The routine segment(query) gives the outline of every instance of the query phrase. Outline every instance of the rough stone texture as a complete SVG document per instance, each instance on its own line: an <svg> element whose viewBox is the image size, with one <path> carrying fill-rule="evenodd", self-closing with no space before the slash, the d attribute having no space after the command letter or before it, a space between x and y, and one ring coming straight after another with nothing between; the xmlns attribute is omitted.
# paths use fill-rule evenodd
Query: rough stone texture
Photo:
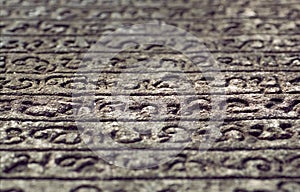
<svg viewBox="0 0 300 192"><path fill-rule="evenodd" d="M183 0L165 1L146 0L142 1L118 0L114 1L88 0L0 0L0 152L0 192L56 191L77 192L95 192L104 191L123 192L128 191L163 192L179 191L244 192L300 192L300 94L300 0L256 1L241 0L235 1L216 0L212 1ZM224 80L221 84L211 85L199 70L195 69L187 57L173 50L160 47L134 47L117 54L105 67L85 68L88 61L86 54L102 34L113 31L121 25L140 24L150 21L160 21L183 29L202 39L212 55L219 64ZM76 74L79 67L83 73L99 75L98 81L92 82L95 86L95 115L83 117L89 127L101 119L115 141L142 153L152 150L160 152L159 148L147 148L149 141L155 147L162 143L167 143L180 130L171 128L178 121L190 123L191 139L183 151L175 145L168 146L166 151L178 154L169 161L147 169L127 169L111 164L99 157L97 151L105 154L123 150L114 146L94 148L92 152L84 139L87 135L80 134L73 114L89 91L82 89L86 84L86 76ZM112 90L120 79L120 73L125 73L132 82L129 88L120 93L130 98L131 104L126 117L119 119L125 125L133 119L138 119L135 126L145 128L144 132L122 131L120 127L113 127L111 123L114 119L111 113L119 113L121 104L117 105L109 100L119 94L111 95ZM200 143L206 138L210 127L208 120L211 116L212 97L220 95L226 116L218 128L219 134L208 151L202 151ZM177 96L187 104L188 113L181 113L172 88L182 81L173 84L160 74L166 72L175 74L179 71L183 71L193 88L192 92L186 91ZM145 65L150 71L153 67L148 60L157 62L161 66L153 69L155 73L145 73L141 78L137 78L138 65ZM160 106L156 103L160 98L168 103L167 114L159 114ZM157 110L158 117L154 123L149 122L149 116ZM210 92L211 86L223 87L221 92ZM168 120L166 129L159 129L160 121ZM149 136L148 131L157 127L160 132ZM119 160L126 163L128 156L120 156ZM197 111L197 106L201 106L201 112Z"/></svg>

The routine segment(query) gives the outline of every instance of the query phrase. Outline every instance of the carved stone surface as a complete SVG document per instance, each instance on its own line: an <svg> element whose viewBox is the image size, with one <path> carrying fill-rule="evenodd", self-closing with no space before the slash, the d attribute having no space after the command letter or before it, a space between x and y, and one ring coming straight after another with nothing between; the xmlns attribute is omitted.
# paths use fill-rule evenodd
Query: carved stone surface
<svg viewBox="0 0 300 192"><path fill-rule="evenodd" d="M129 192L133 191L158 192L203 192L300 192L300 4L300 0L256 1L240 0L234 1L216 0L212 1L182 0L166 1L148 0L142 1L118 0L0 0L0 192L58 191L75 192ZM158 21L185 30L202 40L216 62L203 61L201 68L212 74L209 78L185 55L175 49L151 45L126 47L126 42L106 43L120 50L104 65L90 65L97 56L104 56L105 52L91 51L101 37L121 27ZM147 159L155 161L160 154L175 154L170 160L145 169L134 169L129 155L119 155L126 150L115 145L100 145L106 138L93 129L99 121L112 140ZM95 102L87 109L88 113L80 119L76 118L82 102L93 93ZM219 97L218 114L225 117L220 120L212 118L214 106L214 97ZM98 154L115 155L112 159L125 164L127 168L119 167L116 162L101 158ZM216 70L225 77L222 82L214 83ZM208 149L200 144L216 133ZM174 137L182 142L189 141L184 147L171 143ZM153 29L153 34L137 34L133 35L160 37L161 33ZM218 122L217 131L211 132L211 121ZM97 76L95 80L89 82L85 74ZM179 89L188 82L192 89ZM130 83L120 83L124 74ZM101 143L92 149L89 144L95 142ZM86 89L90 85L96 86L94 91ZM147 152L152 152L158 156L146 156ZM180 101L186 105L183 111ZM116 39L127 35L121 33ZM117 125L115 115L119 113ZM148 71L140 71L140 66ZM119 95L122 100L116 102ZM85 130L79 126L85 124ZM178 74L183 74L187 81Z"/></svg>

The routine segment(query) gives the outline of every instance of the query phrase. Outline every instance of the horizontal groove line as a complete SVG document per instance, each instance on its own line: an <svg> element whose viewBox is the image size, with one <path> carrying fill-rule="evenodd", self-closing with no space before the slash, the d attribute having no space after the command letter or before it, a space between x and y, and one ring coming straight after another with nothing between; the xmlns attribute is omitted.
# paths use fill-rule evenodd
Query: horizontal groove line
<svg viewBox="0 0 300 192"><path fill-rule="evenodd" d="M99 119L90 119L83 121L84 120L78 121L80 120L75 121L74 119L31 119L9 118L6 118L0 117L0 121L5 121L3 122L10 121L14 121L27 122L25 121L34 122L99 122ZM178 119L157 120L156 121L152 120L140 121L142 120L130 120L118 119L118 122L167 122L184 121L188 122L191 121L200 121L198 122L207 121L213 121L220 122L220 120L212 120L208 118L204 119L182 119L176 118ZM246 118L233 118L221 120L221 121L228 122L240 121L249 120L267 120L271 119L286 120L299 120L300 118L298 117L270 117L266 116L268 117L260 117L252 118L254 117ZM101 119L101 122L113 122L116 120L112 119L107 119L105 120Z"/></svg>
<svg viewBox="0 0 300 192"><path fill-rule="evenodd" d="M117 24L122 20L112 20L114 19L101 20L101 25L100 24L100 23L95 20L98 18L95 18L88 21L78 20L61 20L55 19L49 20L57 23L63 23L65 22L69 24L72 24L72 22L79 24L77 26L81 24L93 24L97 25L98 24L99 26L105 26L105 24L112 24L112 22L116 22ZM187 20L189 21L181 20L178 21L185 22L201 21L208 22L204 24L210 24L213 20L202 19L196 18L194 19L190 19ZM235 17L227 19L231 21L236 21L248 19L249 20L254 19L256 18L244 18ZM264 21L268 21L268 20L272 21L277 22L277 19L266 17L265 17ZM31 21L28 22L36 22L41 21L37 17L35 21L33 17ZM167 20L165 21L163 18L157 21L171 22L174 20ZM134 20L135 19L125 19L125 23L126 20L130 20L126 22L129 22L128 24L132 24L130 22ZM282 17L281 19L288 19L290 18L286 18ZM177 23L178 19L173 21L175 22L176 21ZM290 30L291 31L286 31L289 33L292 31ZM5 20L2 20L2 22L5 22ZM234 35L237 32L233 32ZM3 27L2 30L6 28L4 27ZM220 20L224 20L222 19L220 18ZM261 18L257 18L255 19L259 19ZM273 32L269 32L272 33L273 35ZM24 18L21 19L24 20ZM148 18L149 20L151 19L149 18ZM217 19L219 19L218 17ZM168 24L167 22L166 24ZM257 33L259 33L258 31ZM22 35L21 33L20 35Z"/></svg>
<svg viewBox="0 0 300 192"><path fill-rule="evenodd" d="M4 51L0 52L0 54L43 54L63 54L82 53L86 53L84 54L91 53L109 53L116 54L121 52L108 52L92 51L86 50L84 51L43 51L39 52L31 51L32 52L26 51ZM242 53L240 54L246 53L250 53L250 55L255 55L253 51L247 51L235 50L229 51L211 50L207 50L209 51L197 52L187 52L184 54L201 53L205 53L203 52L210 53ZM269 54L282 54L280 53L289 54L299 54L299 51L261 51L258 53ZM180 54L182 53L166 52L152 52L146 53L148 52L141 52L143 53L152 54ZM130 52L122 52L122 54L126 53L142 53L137 51L133 52L134 51Z"/></svg>
<svg viewBox="0 0 300 192"><path fill-rule="evenodd" d="M217 95L224 96L245 95L283 95L281 94L290 95L296 95L300 94L300 90L299 92L285 93L286 92L280 93L270 93L258 92L238 93L187 93L183 94L169 93L170 94L164 93L136 93L122 94L118 94L104 93L100 93L86 92L76 93L73 95L72 93L68 94L62 93L55 94L47 93L34 93L36 94L28 93L13 92L9 93L0 93L0 95L5 96L22 96L26 95L31 96L50 96L65 97L69 98L71 97L75 98L85 96L90 96L91 94L95 96L107 96L111 97L116 96L141 96L139 97L148 96L213 96Z"/></svg>
<svg viewBox="0 0 300 192"><path fill-rule="evenodd" d="M6 36L11 37L9 36L16 37L60 37L79 37L77 36L84 37L88 37L95 36L106 35L106 33L104 31L103 34L99 33L100 34L34 34L36 35L28 34L1 34L1 36ZM216 35L212 35L211 33L215 33L214 32L210 32L210 33L205 36L208 37L219 37L246 36L264 35L281 36L299 36L300 34L300 33L244 33L236 34L232 33L227 36L223 34L222 35L218 34L221 32L216 32L215 31ZM108 33L109 35L114 36L128 36L132 35L137 36L161 36L161 34L129 34L131 35L125 34L114 34L111 32L112 34ZM179 36L182 34L173 34L175 35L170 34L170 36ZM195 32L192 30L190 30L186 32ZM203 33L198 33L201 34Z"/></svg>
<svg viewBox="0 0 300 192"><path fill-rule="evenodd" d="M220 176L214 177L210 176L206 177L158 177L148 177L150 178L144 177L112 177L108 178L94 177L46 177L5 177L1 176L0 179L7 180L65 180L86 180L95 181L99 180L103 181L124 180L124 181L137 180L148 180L146 181L152 180L150 181L157 180L219 180L234 179L245 180L254 179L258 180L281 179L300 179L300 176L262 176L258 177L248 176Z"/></svg>
<svg viewBox="0 0 300 192"><path fill-rule="evenodd" d="M199 151L206 150L203 152L223 152L242 151L252 151L271 150L284 150L295 151L293 150L299 151L300 147L295 148L275 147L271 148L267 147L263 148L229 148L225 149L217 148L201 149L185 148L184 149L180 148L175 149L177 148L169 149L171 148L165 149L141 149L140 150L151 151L158 151L162 150L167 151L177 150L188 151ZM22 152L27 151L31 152L31 151L35 152L62 151L69 152L67 151L74 152L84 152L89 151L87 152L94 151L111 151L126 150L124 149L115 149L111 148L109 149L101 148L97 149L83 148L72 148L68 149L68 148L63 149L57 148L32 148L22 149L20 148L16 149L10 148L8 149L4 148L0 148L0 153L1 151L12 152ZM132 149L133 150L138 150L140 149Z"/></svg>
<svg viewBox="0 0 300 192"><path fill-rule="evenodd" d="M177 19L166 20L165 18L155 19L156 21L160 21L167 22L166 24L168 24L168 22L178 22L178 21L183 22L194 22L200 21L207 22L208 25L210 21L216 20L220 20L221 22L225 19L226 20L234 21L243 20L262 19L264 19L264 21L271 21L278 22L278 18L280 20L287 20L294 19L296 18L291 18L281 17L277 18L267 17L256 17L244 18L240 17L222 18L214 18L208 17L203 19L199 18ZM99 26L99 23L104 24L110 24L113 22L124 22L122 21L129 22L133 22L137 19L129 19L131 18L123 19L109 19L97 21L98 18L93 18L81 20L70 20L61 19L63 20L51 18L50 19L49 21L52 21L57 23L61 23L68 22L68 24L72 23L72 22L80 24L98 24ZM34 22L37 21L41 21L44 19L36 18L29 18L29 20ZM26 18L19 18L21 22L22 21L26 21ZM7 21L9 21L15 18L7 18L6 17ZM147 18L145 19L152 20L151 18ZM5 23L5 20L1 20L4 21Z"/></svg>
<svg viewBox="0 0 300 192"><path fill-rule="evenodd" d="M258 53L251 51L240 51L242 50L234 51L229 51L211 50L207 50L209 51L205 51L201 52L202 51L196 52L187 52L190 53L205 53L203 52L214 54L234 54L243 55L245 54L253 56L264 56L260 54L262 53L266 55L281 54L286 54L294 56L299 56L299 51L263 51L259 53ZM38 52L18 51L4 51L0 52L0 54L26 54L63 54L82 53L118 53L116 52L106 52L94 51L90 51L87 49L88 50L80 51L42 51ZM153 54L183 54L179 52L174 52L156 51L152 51L150 52L143 52L141 53ZM140 53L142 52L140 51L122 51L122 53Z"/></svg>
<svg viewBox="0 0 300 192"><path fill-rule="evenodd" d="M15 18L9 17L0 17L1 20L4 21L14 20L15 22L16 20L23 21L21 20L29 21L33 20L33 21L37 20L50 21L90 21L99 20L99 21L99 22L106 21L104 22L117 21L132 21L136 22L143 21L154 21L152 20L159 21L163 21L167 20L168 22L173 21L179 22L182 21L207 21L207 19L212 20L231 20L236 19L245 20L262 19L266 19L271 20L269 19L280 20L288 20L293 19L295 18L279 17L269 17L265 16L245 17L240 17L236 16L232 17L215 17L205 16L202 18L178 18L174 19L165 17L166 18L132 18L112 19L100 20L98 19L100 18L83 18L65 19L61 20L56 18L50 18L46 17L40 18L42 17L36 18L35 18L13 17Z"/></svg>
<svg viewBox="0 0 300 192"><path fill-rule="evenodd" d="M32 6L46 6L50 8L66 8L87 9L104 8L104 10L107 10L107 8L111 8L112 6L116 6L118 10L128 7L128 5L124 4L113 4L115 3L107 5L107 4L100 5L102 4L90 5L79 5L53 4L43 4L23 5L21 3L22 8L28 8L32 9ZM165 9L166 8L174 9L179 8L188 9L192 8L189 6L193 5L193 9L201 8L209 6L209 7L220 6L220 4L199 4L203 6L194 6L196 2L194 2L191 4L187 6L182 2L182 4L168 5L168 3L165 7L163 3L153 4L156 6L142 5L134 5L130 4L131 8L157 8L157 6L164 6ZM250 6L253 6L267 7L272 6L287 6L296 5L300 4L296 2L293 2L289 3L278 3L272 4L274 3L266 4L254 4ZM3 9L4 8L20 8L20 4L19 6L15 5L1 5ZM238 7L242 6L242 4L237 4L237 8ZM231 4L227 5L230 6Z"/></svg>
<svg viewBox="0 0 300 192"><path fill-rule="evenodd" d="M55 72L51 72L47 73L48 75L49 76L62 75L66 74L64 75L74 74L72 75L81 74L96 74L103 73L112 74L129 73L136 74L140 74L140 72L120 71L104 71L98 70L100 71L94 70L96 71L80 71L80 73L79 73L76 71L71 71ZM208 70L204 72L215 72L228 73L232 72L247 73L251 73L256 72L263 73L282 72L292 72L290 73L296 72L300 72L300 68L298 71L297 69L293 70L288 70L290 69L284 70L286 69L278 70L252 70L254 69L249 70L245 69L247 70ZM154 72L142 72L145 73L175 73L183 74L181 73L188 74L194 74L201 73L204 71L158 71ZM35 72L21 71L17 71L13 72L12 71L8 72L4 72L1 74L22 74L26 73L26 75L45 75L45 73ZM66 76L64 77L68 77L70 76Z"/></svg>

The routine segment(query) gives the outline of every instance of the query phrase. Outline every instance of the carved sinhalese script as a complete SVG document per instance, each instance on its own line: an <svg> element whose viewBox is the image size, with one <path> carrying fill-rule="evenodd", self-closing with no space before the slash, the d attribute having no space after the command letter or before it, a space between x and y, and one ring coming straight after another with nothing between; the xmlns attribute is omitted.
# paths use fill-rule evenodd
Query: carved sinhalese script
<svg viewBox="0 0 300 192"><path fill-rule="evenodd" d="M257 0L218 1L177 0L173 1L89 0L0 0L0 192L57 191L75 192L126 191L169 192L173 191L246 192L291 192L300 191L300 142L300 0L261 1ZM131 36L138 37L129 41L125 38L129 33L115 35L105 46L119 50L105 64L101 61L106 52L94 50L101 37L112 34L120 28L154 22L172 26L187 32L175 34L182 38L190 34L200 39L214 61L200 57L201 68L197 67L189 57L176 49L176 40L173 47L153 45L137 45L137 39L168 36L172 31L161 32L154 28L152 34L131 32ZM202 56L204 50L192 51L194 43L190 42L184 50L197 56ZM93 101L87 108L82 108L82 102L92 93ZM217 71L224 77L222 82L213 82L217 79L213 74ZM212 131L210 121L219 122L216 132ZM220 110L219 116L212 118L212 110ZM97 77L90 81L86 73ZM127 154L137 153L138 160ZM200 144L206 143L211 136L209 147ZM144 166L146 161L152 162L151 167ZM220 98L218 105L213 102L216 97ZM173 157L164 161L165 154ZM95 90L88 90L87 86L93 86ZM86 125L83 130L78 121ZM93 128L100 122L100 129ZM74 114L83 115L79 119Z"/></svg>

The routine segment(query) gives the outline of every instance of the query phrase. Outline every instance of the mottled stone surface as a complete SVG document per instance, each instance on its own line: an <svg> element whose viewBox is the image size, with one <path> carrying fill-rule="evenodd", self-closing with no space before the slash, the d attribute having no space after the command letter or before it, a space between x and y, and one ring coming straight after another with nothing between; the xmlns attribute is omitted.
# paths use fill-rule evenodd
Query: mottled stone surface
<svg viewBox="0 0 300 192"><path fill-rule="evenodd" d="M293 192L300 191L300 0L258 1L239 0L235 1L215 0L211 1L183 0L168 1L94 0L0 0L0 192L57 192L107 192L178 192ZM180 28L199 38L207 48L214 62L202 61L202 66L208 75L195 66L188 56L171 47L144 45L123 49L126 43L114 43L122 34L106 44L122 49L109 62L96 65L89 65L107 53L92 52L100 37L122 27L149 22L159 22ZM89 101L90 94L94 95L91 106L83 109L82 103ZM153 30L152 36L160 37L169 34ZM94 130L100 124L107 136ZM223 77L223 81L214 82L217 74ZM86 74L98 77L88 82ZM147 161L154 163L152 167L146 168ZM164 155L172 156L164 162ZM86 89L90 85L94 86L95 90ZM212 131L212 121L217 128ZM109 145L110 140L118 145ZM133 169L138 163L140 169ZM146 38L148 34L139 34Z"/></svg>

